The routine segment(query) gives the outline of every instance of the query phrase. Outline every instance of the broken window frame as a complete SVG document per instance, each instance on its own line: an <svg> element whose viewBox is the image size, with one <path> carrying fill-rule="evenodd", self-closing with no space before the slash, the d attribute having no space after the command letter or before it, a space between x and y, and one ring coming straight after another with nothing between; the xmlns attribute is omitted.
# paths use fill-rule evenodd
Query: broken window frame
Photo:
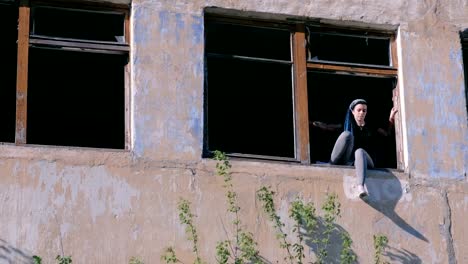
<svg viewBox="0 0 468 264"><path fill-rule="evenodd" d="M27 145L27 105L28 83L29 51L29 47L40 46L56 49L73 50L79 50L87 52L105 53L112 54L129 54L130 50L130 9L128 5L110 4L106 4L72 1L33 1L21 0L19 4L17 53L16 112L15 145ZM83 11L98 12L106 12L113 13L117 12L124 15L123 27L124 37L123 35L124 42L92 41L85 41L77 39L58 38L33 35L30 29L32 18L31 13L31 9L39 6L46 7L69 9L78 9ZM125 67L124 85L125 105L124 123L125 123L124 141L125 143L124 150L130 149L130 119L129 108L130 104L129 97L130 93L129 89L130 85L130 67L128 63Z"/></svg>
<svg viewBox="0 0 468 264"><path fill-rule="evenodd" d="M205 23L215 22L260 27L289 30L291 34L291 58L293 69L292 71L293 89L294 142L295 158L287 158L255 155L236 153L227 153L228 156L234 157L295 162L303 164L311 164L310 142L309 133L308 93L307 72L312 71L379 77L392 77L397 78L398 74L398 67L396 39L396 33L392 31L387 32L378 30L346 28L330 25L295 22L273 21L231 16L211 14L206 14L205 19ZM389 39L389 66L337 62L333 61L307 60L307 30L312 30L315 32L324 32L327 34L348 34ZM395 121L395 132L397 169L404 170L404 164L400 112L398 112ZM204 153L208 157L213 149L209 149L208 140L208 131L209 121L207 117L207 98L205 93L205 108ZM393 91L394 106L399 107L399 89L397 84ZM217 55L206 53L205 58ZM205 82L206 87L209 85Z"/></svg>

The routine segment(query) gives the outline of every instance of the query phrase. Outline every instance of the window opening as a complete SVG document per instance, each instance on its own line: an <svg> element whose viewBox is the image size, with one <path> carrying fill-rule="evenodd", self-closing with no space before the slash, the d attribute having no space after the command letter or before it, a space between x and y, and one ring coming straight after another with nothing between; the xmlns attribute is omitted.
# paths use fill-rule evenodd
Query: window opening
<svg viewBox="0 0 468 264"><path fill-rule="evenodd" d="M74 52L36 48L31 48L29 64L28 99L27 142L33 144L123 149L125 148L125 116L124 71L127 60L125 55L118 56L107 54Z"/></svg>
<svg viewBox="0 0 468 264"><path fill-rule="evenodd" d="M0 79L2 84L0 88L0 121L2 125L2 129L0 131L0 142L6 142L13 143L15 140L16 104L16 81L17 45L16 43L18 34L17 30L18 10L15 5L5 3L5 4L0 3L0 30L2 33L2 38L0 42L0 48L3 52L2 57L2 74L0 75Z"/></svg>
<svg viewBox="0 0 468 264"><path fill-rule="evenodd" d="M210 151L221 150L233 156L294 161L306 164L328 162L335 141L342 129L347 107L353 99L362 98L368 100L369 114L366 119L368 123L383 129L384 133L376 136L375 166L388 168L403 167L400 145L396 144L400 127L397 119L395 133L389 129L388 116L398 95L395 89L398 65L395 53L395 37L392 33L364 31L323 26L311 26L298 22L267 22L263 20L245 19L207 14L205 18L205 67L205 154L209 155ZM317 126L311 125L314 120L340 125L341 129L334 134L317 130ZM378 139L386 135L384 140Z"/></svg>
<svg viewBox="0 0 468 264"><path fill-rule="evenodd" d="M234 25L219 23L211 23L206 26L207 78L207 121L208 125L208 150L222 150L229 153L240 153L253 155L295 158L294 145L294 135L291 55L290 46L290 33L287 31L241 25Z"/></svg>
<svg viewBox="0 0 468 264"><path fill-rule="evenodd" d="M18 65L16 95L16 127L14 138L15 144L32 144L120 149L127 148L127 114L128 105L126 85L129 48L128 41L128 11L123 7L116 8L97 5L81 6L48 6L40 4L31 6L24 5L18 6Z"/></svg>
<svg viewBox="0 0 468 264"><path fill-rule="evenodd" d="M388 129L388 115L393 105L392 98L395 81L393 77L379 77L361 76L331 73L313 71L309 71L307 75L308 82L309 108L309 115L310 121L318 121L335 126L340 128L330 131L325 131L315 126L311 126L310 133L310 140L311 158L312 162L328 162L336 139L343 130L343 124L346 112L350 102L357 98L365 99L368 103L368 114L366 118L366 123L370 124L374 132L372 145L373 149L369 151L374 160L375 167L396 168L396 148L394 136L384 136L376 133L379 128Z"/></svg>
<svg viewBox="0 0 468 264"><path fill-rule="evenodd" d="M207 65L209 69L208 80L209 89L208 96L209 106L208 111L209 133L209 144L210 150L221 150L232 153L237 153L294 158L294 143L293 114L291 80L291 66L287 65L239 60L233 60L217 58L208 58Z"/></svg>
<svg viewBox="0 0 468 264"><path fill-rule="evenodd" d="M462 39L462 45L463 63L464 67L465 85L465 92L466 110L468 114L468 29L467 29L463 31L461 35Z"/></svg>

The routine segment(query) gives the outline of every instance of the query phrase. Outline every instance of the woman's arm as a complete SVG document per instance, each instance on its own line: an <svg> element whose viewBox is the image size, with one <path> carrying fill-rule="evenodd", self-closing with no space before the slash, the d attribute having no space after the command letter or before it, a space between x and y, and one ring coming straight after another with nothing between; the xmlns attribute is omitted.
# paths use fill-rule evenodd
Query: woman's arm
<svg viewBox="0 0 468 264"><path fill-rule="evenodd" d="M388 126L386 129L380 128L376 131L380 132L378 133L384 136L388 136L391 135L394 125L395 116L398 111L397 107L393 107L390 112Z"/></svg>
<svg viewBox="0 0 468 264"><path fill-rule="evenodd" d="M326 131L337 131L342 129L342 125L340 124L327 124L323 122L317 121L311 121L309 123L316 127Z"/></svg>

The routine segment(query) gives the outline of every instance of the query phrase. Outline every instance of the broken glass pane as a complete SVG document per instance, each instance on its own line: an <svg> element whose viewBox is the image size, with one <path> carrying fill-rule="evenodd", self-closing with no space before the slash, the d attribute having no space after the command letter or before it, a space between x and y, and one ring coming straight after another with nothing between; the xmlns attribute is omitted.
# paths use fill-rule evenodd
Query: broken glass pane
<svg viewBox="0 0 468 264"><path fill-rule="evenodd" d="M102 41L119 42L124 42L124 23L125 15L122 13L111 13L83 10L45 7L35 7L32 14L33 22L31 32L32 35L40 35L52 37Z"/></svg>
<svg viewBox="0 0 468 264"><path fill-rule="evenodd" d="M391 66L390 53L390 38L383 38L369 37L364 35L360 36L344 35L340 35L328 33L323 33L311 32L308 36L309 61L328 61L350 63L375 65L386 66Z"/></svg>
<svg viewBox="0 0 468 264"><path fill-rule="evenodd" d="M209 23L205 25L206 27L206 53L214 53L262 58L282 60L291 61L290 40L290 32L285 30L265 28L251 26L216 23Z"/></svg>

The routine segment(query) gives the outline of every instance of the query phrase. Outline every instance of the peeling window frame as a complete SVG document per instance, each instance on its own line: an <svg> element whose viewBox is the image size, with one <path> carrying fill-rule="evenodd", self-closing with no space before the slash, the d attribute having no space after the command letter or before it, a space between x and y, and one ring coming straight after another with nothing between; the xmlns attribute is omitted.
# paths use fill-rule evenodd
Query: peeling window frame
<svg viewBox="0 0 468 264"><path fill-rule="evenodd" d="M287 158L236 153L227 153L227 156L243 158L296 162L307 165L311 164L310 140L309 135L308 91L307 74L308 71L326 72L355 75L359 76L390 77L398 78L398 62L397 53L396 32L379 30L340 27L332 25L303 22L274 21L266 20L214 14L205 14L205 23L216 22L220 22L230 24L272 28L289 30L291 34L291 44L293 81L294 129L295 138L294 142L295 158ZM365 36L373 37L384 37L389 39L389 57L390 65L386 66L326 61L313 61L307 60L307 29L313 28L315 32L325 32L328 34L346 34L357 35L365 33ZM400 170L404 169L402 130L400 110L395 117L396 168ZM213 149L209 149L208 136L207 104L205 107L204 156L210 156ZM399 99L399 88L397 83L393 90L393 105L399 108L400 104ZM205 57L209 56L213 56L213 54L205 54Z"/></svg>
<svg viewBox="0 0 468 264"><path fill-rule="evenodd" d="M91 52L117 54L130 54L130 6L117 4L109 4L74 1L34 1L21 0L18 6L19 10L18 15L17 66L16 97L16 117L15 140L15 145L27 145L27 105L28 83L29 51L30 47L37 45L45 45L51 48L57 48L67 50L79 49L86 52ZM86 41L76 39L58 38L33 35L30 29L32 19L30 10L36 7L49 7L63 9L77 9L85 11L88 10L92 12L117 12L124 15L123 28L124 35L123 38L124 42ZM124 71L124 75L125 115L124 150L130 150L130 115L129 111L130 101L130 64L126 64ZM63 147L72 147L70 146L60 146Z"/></svg>

